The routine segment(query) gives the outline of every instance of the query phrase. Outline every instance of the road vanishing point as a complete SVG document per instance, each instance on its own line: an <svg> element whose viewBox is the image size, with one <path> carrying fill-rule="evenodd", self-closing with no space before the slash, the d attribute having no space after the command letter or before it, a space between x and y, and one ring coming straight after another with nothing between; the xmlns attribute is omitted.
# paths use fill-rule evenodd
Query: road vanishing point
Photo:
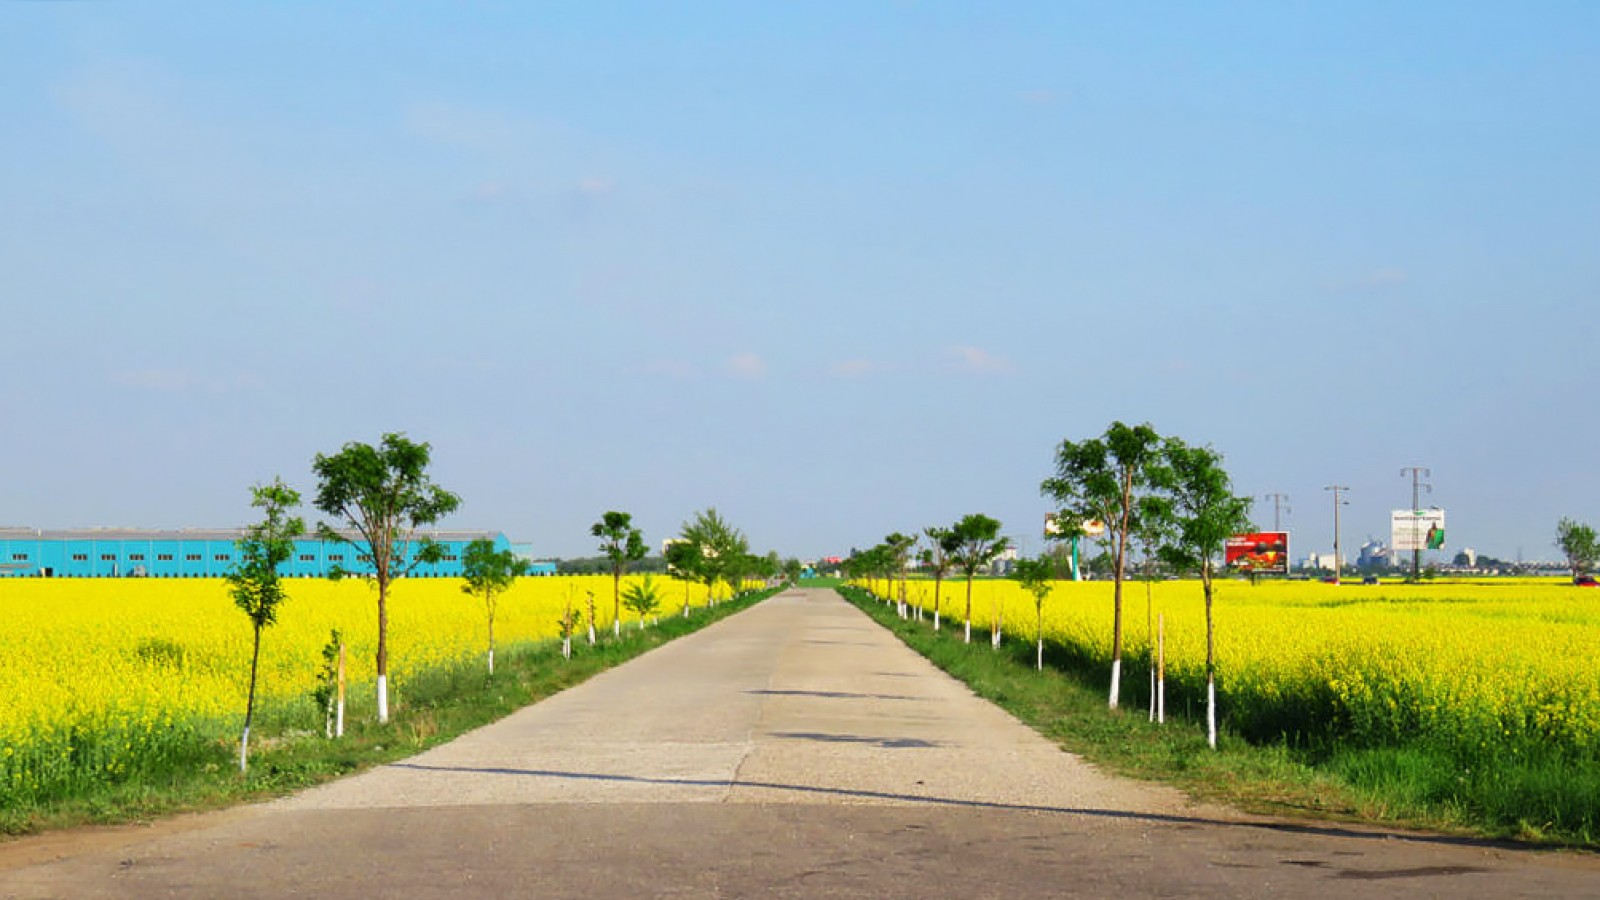
<svg viewBox="0 0 1600 900"><path fill-rule="evenodd" d="M941 672L830 590L791 590L431 751L280 800L144 826L46 835L0 844L0 898L149 898L770 897L1424 897L1600 896L1600 861L1590 854L1542 852L1452 837L1263 818L1190 802L1172 789L1107 776L1053 744Z"/></svg>

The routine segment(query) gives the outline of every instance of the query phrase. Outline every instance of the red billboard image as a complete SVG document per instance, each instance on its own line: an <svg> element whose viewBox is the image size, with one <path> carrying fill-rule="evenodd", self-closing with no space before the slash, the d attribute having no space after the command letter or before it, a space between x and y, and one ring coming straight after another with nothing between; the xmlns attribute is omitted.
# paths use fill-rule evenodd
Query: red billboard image
<svg viewBox="0 0 1600 900"><path fill-rule="evenodd" d="M1225 544L1225 565L1230 569L1246 572L1274 574L1289 574L1289 532L1274 531L1243 534L1230 537Z"/></svg>

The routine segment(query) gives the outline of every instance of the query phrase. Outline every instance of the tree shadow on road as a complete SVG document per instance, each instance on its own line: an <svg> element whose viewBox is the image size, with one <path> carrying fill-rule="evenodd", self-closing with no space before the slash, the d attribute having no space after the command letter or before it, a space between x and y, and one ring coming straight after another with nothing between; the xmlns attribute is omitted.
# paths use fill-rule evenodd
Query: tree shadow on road
<svg viewBox="0 0 1600 900"><path fill-rule="evenodd" d="M1422 844L1532 852L1540 849L1509 841L1397 831L1367 830L1336 825L1260 819L1226 819L1086 807L1064 807L1009 803L824 786L743 780L638 776L601 773L495 767L444 766L402 762L385 767L430 772L451 772L663 786L758 789L897 802L906 804L1067 815L1193 827L1208 826L1360 840L1398 841Z"/></svg>

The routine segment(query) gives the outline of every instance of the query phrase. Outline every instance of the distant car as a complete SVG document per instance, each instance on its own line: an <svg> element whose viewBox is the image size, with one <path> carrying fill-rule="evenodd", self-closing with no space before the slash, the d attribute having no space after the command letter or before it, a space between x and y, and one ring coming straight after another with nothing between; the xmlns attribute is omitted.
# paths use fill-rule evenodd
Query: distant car
<svg viewBox="0 0 1600 900"><path fill-rule="evenodd" d="M1369 575L1362 578L1362 585L1377 585L1381 583L1377 576Z"/></svg>
<svg viewBox="0 0 1600 900"><path fill-rule="evenodd" d="M1596 587L1600 585L1595 576L1589 575L1581 575L1574 578L1574 584L1583 587Z"/></svg>

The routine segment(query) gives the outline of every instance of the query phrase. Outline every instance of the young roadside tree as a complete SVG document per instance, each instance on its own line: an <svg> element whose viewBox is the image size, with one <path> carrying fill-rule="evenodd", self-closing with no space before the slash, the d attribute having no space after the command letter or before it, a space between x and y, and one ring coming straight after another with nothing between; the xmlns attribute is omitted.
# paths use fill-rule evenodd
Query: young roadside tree
<svg viewBox="0 0 1600 900"><path fill-rule="evenodd" d="M701 579L698 568L702 561L701 553L698 547L685 540L673 540L667 546L663 554L669 576L683 580L684 588L682 614L686 619L690 613L690 586Z"/></svg>
<svg viewBox="0 0 1600 900"><path fill-rule="evenodd" d="M236 543L240 553L240 563L227 577L234 602L250 619L253 632L253 643L246 711L240 745L239 767L242 775L247 771L248 748L257 683L262 631L276 622L277 607L287 597L277 567L291 559L294 549L294 539L305 531L303 519L288 514L302 502L299 493L285 485L280 478L269 484L252 487L252 506L263 511L263 520L244 529L244 536Z"/></svg>
<svg viewBox="0 0 1600 900"><path fill-rule="evenodd" d="M621 625L621 579L629 563L643 559L649 550L643 540L641 530L632 526L630 513L609 510L591 529L591 535L601 539L599 548L604 556L609 560L614 582L614 635L620 635Z"/></svg>
<svg viewBox="0 0 1600 900"><path fill-rule="evenodd" d="M1119 421L1111 424L1103 437L1076 442L1063 441L1056 451L1056 475L1041 482L1041 493L1057 503L1062 538L1083 536L1085 521L1104 522L1105 537L1112 564L1114 606L1111 679L1108 705L1115 710L1119 701L1123 635L1122 594L1130 537L1137 525L1160 448L1160 438L1149 424L1130 427Z"/></svg>
<svg viewBox="0 0 1600 900"><path fill-rule="evenodd" d="M562 640L562 654L564 659L571 659L572 637L582 620L582 613L574 607L575 586L569 585L565 591L565 602L563 614L557 621L559 634Z"/></svg>
<svg viewBox="0 0 1600 900"><path fill-rule="evenodd" d="M645 617L654 613L660 606L662 601L658 585L654 581L652 576L647 574L640 582L631 584L624 589L623 596L625 606L639 617L639 627L641 631L645 628Z"/></svg>
<svg viewBox="0 0 1600 900"><path fill-rule="evenodd" d="M325 540L345 543L372 561L373 573L361 576L373 582L377 588L378 636L376 655L376 682L378 722L388 722L388 595L392 580L410 573L418 564L437 562L444 555L441 547L429 538L417 538L417 529L435 522L459 508L460 498L434 484L426 472L431 455L430 444L412 442L402 434L390 433L383 436L378 447L353 441L331 456L316 454L312 467L320 482L314 505L325 514L341 517L351 533L345 533L319 522L318 533ZM335 569L335 578L346 573Z"/></svg>
<svg viewBox="0 0 1600 900"><path fill-rule="evenodd" d="M493 676L495 648L494 627L498 595L509 589L518 577L526 573L528 567L526 561L519 559L509 550L495 550L492 540L478 539L469 543L463 554L463 592L483 599L487 616L487 666L489 675Z"/></svg>
<svg viewBox="0 0 1600 900"><path fill-rule="evenodd" d="M965 631L965 643L971 643L971 615L973 579L977 571L988 565L1001 555L1009 546L1008 540L1000 535L1001 522L982 514L968 514L955 523L951 530L954 541L954 548L949 557L953 565L964 573L966 578Z"/></svg>
<svg viewBox="0 0 1600 900"><path fill-rule="evenodd" d="M1153 586L1159 575L1160 550L1170 542L1173 526L1169 498L1158 494L1145 498L1139 519L1130 536L1131 552L1137 550L1139 557L1138 573L1145 586L1147 619L1146 646L1149 698L1148 713L1150 721L1155 722L1158 708L1158 681L1156 653L1155 619L1153 609Z"/></svg>
<svg viewBox="0 0 1600 900"><path fill-rule="evenodd" d="M1011 575L1034 598L1036 607L1036 670L1042 671L1043 650L1042 637L1042 614L1044 605L1052 590L1056 575L1055 561L1049 554L1043 554L1035 559L1024 558L1017 560Z"/></svg>
<svg viewBox="0 0 1600 900"><path fill-rule="evenodd" d="M1589 525L1564 517L1558 523L1556 545L1562 552L1575 581L1591 569L1600 555L1600 544L1597 540L1596 530Z"/></svg>
<svg viewBox="0 0 1600 900"><path fill-rule="evenodd" d="M1167 438L1162 445L1161 485L1170 499L1173 528L1161 556L1176 568L1199 572L1205 599L1206 623L1207 732L1209 745L1215 750L1217 740L1216 711L1214 618L1213 613L1215 567L1230 536L1252 530L1249 518L1250 498L1234 495L1230 478L1222 466L1222 457L1209 447L1188 445L1175 438Z"/></svg>
<svg viewBox="0 0 1600 900"><path fill-rule="evenodd" d="M718 581L726 578L730 585L730 594L735 590L734 583L740 576L741 559L748 554L748 541L742 532L732 526L713 508L709 508L682 525L681 532L682 539L698 548L702 561L695 567L707 585L709 602L714 603L715 588Z"/></svg>
<svg viewBox="0 0 1600 900"><path fill-rule="evenodd" d="M942 582L952 567L951 555L958 549L958 541L952 529L929 525L923 532L929 543L928 547L921 552L921 560L934 576L933 619L933 629L939 632L941 621L941 590Z"/></svg>
<svg viewBox="0 0 1600 900"><path fill-rule="evenodd" d="M797 558L791 557L783 561L782 570L784 579L791 586L797 585L801 578L804 571L804 564Z"/></svg>
<svg viewBox="0 0 1600 900"><path fill-rule="evenodd" d="M915 537L896 532L886 537L883 545L886 549L890 564L899 580L897 612L900 618L905 620L908 616L907 591L907 572L912 550L916 542Z"/></svg>

